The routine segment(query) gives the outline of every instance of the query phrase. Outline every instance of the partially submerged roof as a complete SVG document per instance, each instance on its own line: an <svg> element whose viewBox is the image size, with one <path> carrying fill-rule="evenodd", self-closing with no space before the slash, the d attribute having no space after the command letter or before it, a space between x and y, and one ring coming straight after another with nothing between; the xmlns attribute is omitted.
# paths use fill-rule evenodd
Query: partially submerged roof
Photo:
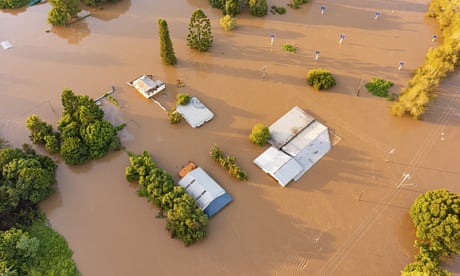
<svg viewBox="0 0 460 276"><path fill-rule="evenodd" d="M212 178L200 167L197 168L187 173L178 183L180 186L184 187L187 193L193 197L196 201L199 207L210 217L214 215L232 201L232 197Z"/></svg>
<svg viewBox="0 0 460 276"><path fill-rule="evenodd" d="M186 120L188 124L194 128L196 128L211 120L215 115L196 97L191 97L190 102L186 105L177 105L176 111L180 113L185 120Z"/></svg>
<svg viewBox="0 0 460 276"><path fill-rule="evenodd" d="M258 166L265 172L269 174L278 181L278 183L284 187L293 179L304 170L302 167L297 161L287 154L282 151L277 149L273 147L270 147L255 159L253 162Z"/></svg>
<svg viewBox="0 0 460 276"><path fill-rule="evenodd" d="M165 83L160 80L154 80L151 75L143 75L138 78L130 82L127 84L133 87L140 93L145 97L148 99L159 93L165 89L166 87Z"/></svg>
<svg viewBox="0 0 460 276"><path fill-rule="evenodd" d="M311 116L296 106L269 127L272 146L256 158L253 162L264 171L276 179L280 185L285 186L292 180L297 180L303 175L330 150L331 146L328 128L324 125L317 121Z"/></svg>
<svg viewBox="0 0 460 276"><path fill-rule="evenodd" d="M307 113L297 106L295 106L289 111L280 118L269 127L270 137L271 138L267 141L275 147L280 148L290 140L302 130L315 120L312 116Z"/></svg>

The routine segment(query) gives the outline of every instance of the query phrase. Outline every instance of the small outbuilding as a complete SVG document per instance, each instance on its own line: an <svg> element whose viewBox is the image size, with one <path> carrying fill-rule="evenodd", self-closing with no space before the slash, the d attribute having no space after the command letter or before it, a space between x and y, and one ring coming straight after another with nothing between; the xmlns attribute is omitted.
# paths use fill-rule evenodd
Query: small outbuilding
<svg viewBox="0 0 460 276"><path fill-rule="evenodd" d="M186 174L183 178L179 180L178 184L185 188L186 192L194 198L200 208L210 217L211 217L221 210L233 200L231 196L211 177L200 167L197 167Z"/></svg>
<svg viewBox="0 0 460 276"><path fill-rule="evenodd" d="M296 106L288 112L269 127L270 135L269 142L272 146L256 158L253 162L265 172L269 174L278 181L278 183L284 187L292 180L298 180L302 176L331 149L331 145L328 128L324 125L317 121L313 117L297 106Z"/></svg>
<svg viewBox="0 0 460 276"><path fill-rule="evenodd" d="M200 127L207 122L213 119L214 115L213 112L196 97L191 97L189 103L185 105L180 105L180 104L176 106L176 111L180 113L187 123L194 128Z"/></svg>
<svg viewBox="0 0 460 276"><path fill-rule="evenodd" d="M132 81L128 82L128 85L133 87L142 95L146 98L149 99L155 95L161 92L166 88L166 84L163 81L159 80L155 80L152 75L143 75L139 77Z"/></svg>

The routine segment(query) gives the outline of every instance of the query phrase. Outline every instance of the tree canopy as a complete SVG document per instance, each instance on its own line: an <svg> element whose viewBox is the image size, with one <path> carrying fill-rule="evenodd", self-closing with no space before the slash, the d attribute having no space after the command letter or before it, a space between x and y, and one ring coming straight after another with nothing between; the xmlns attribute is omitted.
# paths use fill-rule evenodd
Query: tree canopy
<svg viewBox="0 0 460 276"><path fill-rule="evenodd" d="M82 164L90 160L103 157L107 152L112 151L120 150L122 146L119 138L117 134L125 125L114 126L104 118L104 113L94 101L87 96L83 96L75 95L70 89L66 89L62 92L61 99L64 110L61 117L58 121L57 125L59 132L54 132L52 126L42 120L36 115L32 115L27 118L26 126L31 132L30 139L35 144L42 144L51 153L59 152L66 163L70 165L77 165Z"/></svg>
<svg viewBox="0 0 460 276"><path fill-rule="evenodd" d="M160 55L164 63L168 65L173 65L177 63L177 59L175 55L171 39L169 33L169 31L167 23L164 19L160 18L158 20L159 29L160 45Z"/></svg>
<svg viewBox="0 0 460 276"><path fill-rule="evenodd" d="M147 151L139 155L129 154L130 165L125 170L127 180L131 182L138 181L139 184L138 195L146 198L161 210L166 211L167 215L166 225L173 238L180 238L187 247L197 241L207 236L207 230L208 216L199 208L193 197L185 193L185 189L179 186L175 186L172 176L166 173L166 171L158 167Z"/></svg>
<svg viewBox="0 0 460 276"><path fill-rule="evenodd" d="M249 136L250 141L255 144L262 146L264 146L267 142L270 137L269 128L265 126L261 123L256 123L253 127L251 132Z"/></svg>
<svg viewBox="0 0 460 276"><path fill-rule="evenodd" d="M189 32L187 38L187 44L190 48L195 49L201 51L208 51L211 46L212 46L213 42L213 36L211 30L211 24L209 19L201 9L196 9L191 16L189 25L188 30Z"/></svg>

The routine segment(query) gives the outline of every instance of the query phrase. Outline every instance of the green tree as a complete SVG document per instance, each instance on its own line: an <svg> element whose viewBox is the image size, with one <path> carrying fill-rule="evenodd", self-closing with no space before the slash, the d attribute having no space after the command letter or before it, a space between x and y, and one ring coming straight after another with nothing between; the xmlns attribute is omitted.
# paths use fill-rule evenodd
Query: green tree
<svg viewBox="0 0 460 276"><path fill-rule="evenodd" d="M129 153L130 166L127 167L125 171L127 180L130 182L139 181L140 177L145 177L151 174L153 170L157 168L156 164L147 151L144 151L141 155L137 155Z"/></svg>
<svg viewBox="0 0 460 276"><path fill-rule="evenodd" d="M176 97L176 104L179 105L187 105L190 101L191 97L187 94L177 94Z"/></svg>
<svg viewBox="0 0 460 276"><path fill-rule="evenodd" d="M182 196L174 198L173 207L167 211L167 227L173 238L180 238L187 247L193 243L206 237L207 233L208 217L197 205L194 199L189 194L182 194Z"/></svg>
<svg viewBox="0 0 460 276"><path fill-rule="evenodd" d="M249 136L250 141L255 144L262 146L264 146L267 142L270 137L269 128L265 126L261 123L256 123L253 127L251 132Z"/></svg>
<svg viewBox="0 0 460 276"><path fill-rule="evenodd" d="M336 81L335 79L329 71L325 69L313 69L307 72L307 80L308 84L312 86L317 90L323 90L328 89L336 85Z"/></svg>
<svg viewBox="0 0 460 276"><path fill-rule="evenodd" d="M209 0L210 5L214 8L223 9L224 9L225 4L226 0Z"/></svg>
<svg viewBox="0 0 460 276"><path fill-rule="evenodd" d="M139 186L138 195L145 197L156 206L163 210L162 200L163 196L173 190L174 182L172 176L166 173L167 172L160 168L154 168L148 175L140 177L139 182Z"/></svg>
<svg viewBox="0 0 460 276"><path fill-rule="evenodd" d="M52 7L48 14L48 22L53 25L57 25L62 26L69 24L71 19L75 17L80 10L80 5L79 0L50 0Z"/></svg>
<svg viewBox="0 0 460 276"><path fill-rule="evenodd" d="M393 85L393 83L384 79L380 78L374 77L371 82L366 83L365 86L370 93L376 96L383 97L388 97L389 95L389 90Z"/></svg>
<svg viewBox="0 0 460 276"><path fill-rule="evenodd" d="M416 229L416 234L417 238L429 244L431 251L439 252L441 256L453 254L460 254L460 195L452 193L444 189L429 191L419 196L411 207L409 212Z"/></svg>
<svg viewBox="0 0 460 276"><path fill-rule="evenodd" d="M204 13L201 9L196 9L192 14L188 28L187 44L190 48L195 49L201 51L208 51L211 46L212 46L213 42L213 38L211 30L211 24L209 19Z"/></svg>
<svg viewBox="0 0 460 276"><path fill-rule="evenodd" d="M254 16L262 17L267 15L268 9L268 5L266 0L249 0L249 9L250 13Z"/></svg>
<svg viewBox="0 0 460 276"><path fill-rule="evenodd" d="M85 5L92 7L96 7L100 5L101 4L109 2L115 3L113 2L118 2L121 0L84 0Z"/></svg>
<svg viewBox="0 0 460 276"><path fill-rule="evenodd" d="M167 22L164 19L160 18L158 20L159 29L160 45L160 55L164 63L168 65L173 65L177 63L177 59L175 55L171 39L170 38Z"/></svg>
<svg viewBox="0 0 460 276"><path fill-rule="evenodd" d="M226 31L230 31L236 28L237 28L237 26L236 19L229 15L226 15L220 19L220 24L224 29Z"/></svg>
<svg viewBox="0 0 460 276"><path fill-rule="evenodd" d="M23 7L27 5L28 4L28 0L0 0L0 9L14 9Z"/></svg>
<svg viewBox="0 0 460 276"><path fill-rule="evenodd" d="M415 261L405 266L405 267L401 273L402 276L415 276L422 275L445 276L450 276L451 274L440 266L440 260L439 262L440 255L439 253L431 251L427 243L422 243L420 244L416 243L416 246L419 247L419 254L416 256Z"/></svg>
<svg viewBox="0 0 460 276"><path fill-rule="evenodd" d="M226 0L223 12L224 12L224 15L229 15L232 17L240 13L240 9L241 3L240 5L240 0Z"/></svg>
<svg viewBox="0 0 460 276"><path fill-rule="evenodd" d="M77 137L69 137L64 140L61 146L60 153L66 164L71 165L79 165L84 163L90 160L90 155L89 150L85 143L83 142L81 138Z"/></svg>

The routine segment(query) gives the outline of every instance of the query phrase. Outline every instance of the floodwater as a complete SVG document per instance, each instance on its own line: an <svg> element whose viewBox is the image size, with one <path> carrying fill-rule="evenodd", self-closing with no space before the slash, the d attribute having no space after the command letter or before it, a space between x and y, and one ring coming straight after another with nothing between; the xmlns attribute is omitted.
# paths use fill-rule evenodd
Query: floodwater
<svg viewBox="0 0 460 276"><path fill-rule="evenodd" d="M209 221L209 237L186 249L179 240L169 239L164 220L155 218L158 211L136 195L136 186L125 181L124 170L129 163L126 152L117 152L81 167L71 168L58 160L58 191L42 204L52 226L66 238L82 275L397 275L406 264L412 261L414 232L407 213L412 202L421 193L441 186L459 194L458 181L460 177L459 162L460 121L459 105L460 75L456 73L441 86L438 97L423 121L390 117L387 101L372 96L362 89L356 97L360 83L376 76L395 82L393 92L399 92L410 77L412 71L422 63L427 49L438 44L430 40L432 34L439 34L435 23L423 16L429 1L314 1L297 10L287 9L287 14L255 18L245 13L237 16L238 30L226 34L217 23L222 13L209 7L207 1L124 0L117 4L91 11L94 15L67 28L50 27L46 21L49 4L43 4L18 11L0 11L0 40L9 40L14 48L0 51L0 134L17 146L29 140L24 124L26 117L34 113L54 124L61 113L60 93L66 87L79 94L98 97L115 86L114 96L121 104L120 110L106 101L103 105L107 117L115 123L127 122L127 126L120 134L127 151L139 153L147 149L159 164L177 179L176 172L191 159L200 165L233 196L234 201ZM248 135L255 122L270 124L296 104L330 127L335 144L331 151L300 180L283 189L251 162L263 149L248 142ZM170 125L164 112L155 104L143 98L125 83L142 74L152 74L167 83L167 91L158 100L170 106L178 92L195 95L215 113L215 119L198 129L193 129L183 122L179 125ZM199 6L211 18L214 45L210 52L200 53L188 49L185 41L190 15ZM161 65L156 21L160 17L167 20L178 61L175 67ZM227 154L236 156L239 165L250 174L247 182L236 181L208 156L215 143ZM319 67L329 69L337 78L337 86L327 92L317 92L307 87L305 77L307 70ZM299 47L296 55L280 49L285 42ZM458 258L447 265L451 272L460 273ZM402 173L409 173L412 179L401 184ZM175 87L177 79L183 80L186 88ZM326 14L320 15L320 4L327 5ZM337 44L340 33L346 35L343 44ZM288 1L273 1L269 4L285 5ZM275 34L274 46L270 47L270 34ZM320 51L319 61L313 60L316 49ZM402 71L397 68L401 60L406 62ZM373 18L377 10L383 15L377 20ZM265 65L267 76L261 77Z"/></svg>

